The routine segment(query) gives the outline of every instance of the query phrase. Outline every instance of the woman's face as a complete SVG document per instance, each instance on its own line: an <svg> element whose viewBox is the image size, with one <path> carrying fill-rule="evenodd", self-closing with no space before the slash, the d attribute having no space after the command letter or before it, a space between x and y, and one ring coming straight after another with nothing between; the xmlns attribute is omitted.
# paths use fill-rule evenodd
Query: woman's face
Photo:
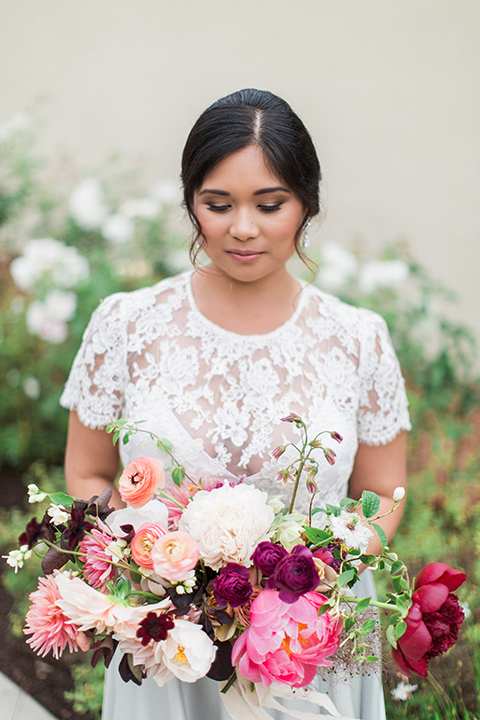
<svg viewBox="0 0 480 720"><path fill-rule="evenodd" d="M211 266L225 275L240 281L250 282L276 274L283 274L286 261L296 252L295 238L306 214L301 201L267 167L261 147L253 145L234 153L221 162L204 180L194 199L194 211L200 225L202 235L206 242L204 249L211 262Z"/></svg>

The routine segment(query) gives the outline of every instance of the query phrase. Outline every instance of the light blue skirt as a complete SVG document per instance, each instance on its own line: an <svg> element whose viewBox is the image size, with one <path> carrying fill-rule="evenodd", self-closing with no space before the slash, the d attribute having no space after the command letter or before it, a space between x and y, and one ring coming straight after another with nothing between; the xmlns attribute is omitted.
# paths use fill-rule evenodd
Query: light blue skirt
<svg viewBox="0 0 480 720"><path fill-rule="evenodd" d="M118 672L119 657L115 658L106 674L102 720L230 720L230 716L224 707L219 692L219 683L206 678L190 684L180 682L174 679L161 688L151 679L146 679L140 687L130 682L124 684ZM328 694L341 716L357 720L386 720L381 675L372 674L368 676L356 676L348 680L319 681L317 690ZM370 570L365 570L354 589L359 596L375 596L373 576ZM273 720L287 720L290 716L279 711L267 710ZM309 703L304 703L295 700L295 708L315 713L315 708ZM324 712L318 707L317 714L332 717L329 713ZM288 701L283 701L284 706L288 707Z"/></svg>

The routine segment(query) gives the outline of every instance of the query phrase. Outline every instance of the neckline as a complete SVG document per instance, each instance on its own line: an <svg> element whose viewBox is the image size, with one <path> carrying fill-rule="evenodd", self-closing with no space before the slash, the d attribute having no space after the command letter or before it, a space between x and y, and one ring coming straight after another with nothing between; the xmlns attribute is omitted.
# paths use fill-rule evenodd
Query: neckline
<svg viewBox="0 0 480 720"><path fill-rule="evenodd" d="M249 340L253 339L264 340L272 338L279 334L295 323L305 304L307 293L308 283L301 279L295 278L301 286L296 308L290 317L282 324L273 330L267 333L245 335L223 328L205 316L199 309L194 298L192 286L192 278L194 269L186 272L187 277L186 288L188 300L190 305L191 311L198 315L204 324L213 329L218 333L239 340Z"/></svg>

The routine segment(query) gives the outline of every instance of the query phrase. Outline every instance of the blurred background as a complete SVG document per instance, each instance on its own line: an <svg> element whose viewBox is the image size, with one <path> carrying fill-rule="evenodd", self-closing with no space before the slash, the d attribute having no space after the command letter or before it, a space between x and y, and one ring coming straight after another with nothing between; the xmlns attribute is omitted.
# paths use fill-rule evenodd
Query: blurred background
<svg viewBox="0 0 480 720"><path fill-rule="evenodd" d="M400 679L386 672L388 718L474 718L480 707L480 607L477 590L480 580L479 363L475 345L480 337L480 129L480 4L475 0L296 0L213 0L170 2L163 0L0 0L0 375L3 384L0 405L0 545L10 550L31 513L24 504L26 482L61 487L66 415L57 400L90 313L101 298L114 291L139 287L188 267L187 244L189 230L179 206L179 167L183 143L197 116L215 99L242 87L261 87L283 96L305 122L314 139L324 174L322 218L312 225L310 253L319 266L318 285L353 303L374 308L386 317L406 376L414 427L410 440L410 502L394 547L416 572L424 561L444 559L469 573L463 596L467 613L462 640L452 653L430 666L444 693L422 680L403 699L391 694ZM102 677L76 658L35 660L20 637L27 594L35 586L36 566L17 575L4 571L3 615L7 635L0 668L62 718L98 716Z"/></svg>

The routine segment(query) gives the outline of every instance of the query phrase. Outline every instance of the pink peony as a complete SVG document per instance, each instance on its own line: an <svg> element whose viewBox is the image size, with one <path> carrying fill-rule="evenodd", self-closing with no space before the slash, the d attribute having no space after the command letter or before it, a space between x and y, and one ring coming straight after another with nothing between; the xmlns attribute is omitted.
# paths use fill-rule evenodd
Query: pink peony
<svg viewBox="0 0 480 720"><path fill-rule="evenodd" d="M154 565L151 555L152 548L156 540L167 534L167 529L162 524L146 523L140 527L133 537L130 547L133 559L139 565L146 568L153 569Z"/></svg>
<svg viewBox="0 0 480 720"><path fill-rule="evenodd" d="M79 545L80 557L80 561L84 563L83 570L84 575L87 581L93 588L98 589L104 592L107 591L106 581L116 581L118 577L118 570L112 563L111 555L105 552L106 547L113 541L113 537L94 528L89 535L86 535Z"/></svg>
<svg viewBox="0 0 480 720"><path fill-rule="evenodd" d="M39 579L38 589L30 594L31 605L26 617L26 625L24 629L24 634L33 636L26 641L36 653L43 657L51 650L55 659L59 659L68 644L70 652L80 649L87 651L90 642L83 632L79 632L77 627L71 623L70 618L65 615L56 603L61 597L58 586L53 576L49 575L48 577Z"/></svg>
<svg viewBox="0 0 480 720"><path fill-rule="evenodd" d="M123 501L135 508L141 507L153 499L156 488L163 488L165 484L165 476L162 463L159 459L148 457L140 457L128 464L119 479L119 491Z"/></svg>
<svg viewBox="0 0 480 720"><path fill-rule="evenodd" d="M280 600L278 591L272 590L264 590L253 600L250 611L250 625L235 642L232 654L232 663L237 666L240 674L255 683L261 682L267 687L273 682L289 685L293 687L303 687L313 680L318 666L327 666L333 663L327 659L333 655L339 647L341 630L341 622L337 619L332 618L328 612L318 617L318 609L328 598L316 592L308 592L292 603L286 603Z"/></svg>
<svg viewBox="0 0 480 720"><path fill-rule="evenodd" d="M190 571L194 569L198 561L199 555L199 548L198 543L189 533L181 531L177 531L167 534L155 541L151 553L155 573L161 577L171 582L180 582L186 579Z"/></svg>

